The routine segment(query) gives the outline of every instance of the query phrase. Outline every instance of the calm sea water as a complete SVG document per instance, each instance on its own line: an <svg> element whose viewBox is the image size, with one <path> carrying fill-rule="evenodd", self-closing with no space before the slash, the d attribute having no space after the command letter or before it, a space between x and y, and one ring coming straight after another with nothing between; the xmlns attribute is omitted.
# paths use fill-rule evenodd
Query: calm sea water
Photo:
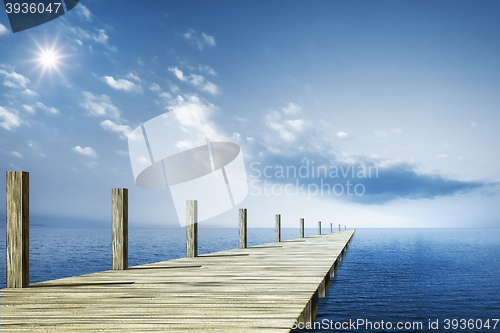
<svg viewBox="0 0 500 333"><path fill-rule="evenodd" d="M332 279L327 297L320 300L319 313L316 319L316 329L295 330L295 332L321 332L330 330L340 332L439 332L448 331L463 332L500 332L500 321L493 331L494 319L500 318L500 229L489 230L475 229L358 229L336 276ZM111 269L111 232L107 229L73 229L38 227L30 227L30 283ZM185 229L130 229L129 234L129 266L178 258L185 256ZM199 254L237 248L238 229L199 229ZM274 242L274 229L249 229L249 246ZM0 237L0 286L5 288L5 232ZM283 229L282 239L293 239L298 237L298 229ZM356 328L338 329L339 325L348 325L354 322L360 324ZM306 229L306 236L316 234L317 228ZM413 328L399 329L395 326L400 322ZM429 319L433 324L437 322L437 330L429 329ZM388 323L394 326L388 330ZM483 329L476 329L482 323Z"/></svg>

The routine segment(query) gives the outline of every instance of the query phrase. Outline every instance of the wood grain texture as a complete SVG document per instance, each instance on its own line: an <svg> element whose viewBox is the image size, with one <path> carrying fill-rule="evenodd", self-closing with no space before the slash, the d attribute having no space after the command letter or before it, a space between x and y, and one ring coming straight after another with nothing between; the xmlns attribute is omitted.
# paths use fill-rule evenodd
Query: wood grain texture
<svg viewBox="0 0 500 333"><path fill-rule="evenodd" d="M113 188L112 191L112 268L115 270L126 270L128 267L128 189L124 188Z"/></svg>
<svg viewBox="0 0 500 333"><path fill-rule="evenodd" d="M239 247L240 249L247 248L247 209L239 209Z"/></svg>
<svg viewBox="0 0 500 333"><path fill-rule="evenodd" d="M131 267L127 270L113 270L33 284L27 289L1 289L0 328L2 332L30 331L35 332L135 332L142 331L181 332L288 332L295 321L306 322L313 321L318 311L318 298L325 295L330 285L329 279L336 267L339 257L355 231L342 232L260 245L243 249L239 249Z"/></svg>
<svg viewBox="0 0 500 333"><path fill-rule="evenodd" d="M187 217L186 226L186 245L187 249L186 254L187 257L196 257L198 248L198 209L197 200L187 200L186 205L186 219Z"/></svg>
<svg viewBox="0 0 500 333"><path fill-rule="evenodd" d="M281 242L281 216L280 214L276 214L275 217L275 242Z"/></svg>
<svg viewBox="0 0 500 333"><path fill-rule="evenodd" d="M300 218L300 238L304 238L304 218Z"/></svg>
<svg viewBox="0 0 500 333"><path fill-rule="evenodd" d="M7 260L6 262L7 278L7 288L23 288L28 287L29 283L29 173L21 171L8 171L6 174L6 204L7 208L6 215L7 220L6 223L6 243Z"/></svg>

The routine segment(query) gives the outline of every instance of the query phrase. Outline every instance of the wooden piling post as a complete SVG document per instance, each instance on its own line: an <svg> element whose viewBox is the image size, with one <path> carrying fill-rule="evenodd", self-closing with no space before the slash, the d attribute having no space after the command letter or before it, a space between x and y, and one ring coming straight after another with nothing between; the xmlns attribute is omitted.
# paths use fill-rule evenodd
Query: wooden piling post
<svg viewBox="0 0 500 333"><path fill-rule="evenodd" d="M25 288L29 286L29 173L22 171L8 171L6 174L6 205L7 203L6 239L7 263L6 261L7 279L7 288Z"/></svg>
<svg viewBox="0 0 500 333"><path fill-rule="evenodd" d="M112 191L112 270L124 270L128 269L128 189L124 188L113 188Z"/></svg>
<svg viewBox="0 0 500 333"><path fill-rule="evenodd" d="M339 231L341 231L341 225L339 223Z"/></svg>
<svg viewBox="0 0 500 333"><path fill-rule="evenodd" d="M300 218L300 238L304 238L304 218Z"/></svg>
<svg viewBox="0 0 500 333"><path fill-rule="evenodd" d="M280 214L276 214L275 217L275 242L281 242L281 216Z"/></svg>
<svg viewBox="0 0 500 333"><path fill-rule="evenodd" d="M187 242L186 240L187 248L187 257L197 257L198 241L198 209L197 200L187 200L186 205L186 219L187 217L186 226L186 232Z"/></svg>
<svg viewBox="0 0 500 333"><path fill-rule="evenodd" d="M318 235L321 235L321 221L318 221Z"/></svg>
<svg viewBox="0 0 500 333"><path fill-rule="evenodd" d="M239 209L239 247L240 249L247 248L247 209Z"/></svg>
<svg viewBox="0 0 500 333"><path fill-rule="evenodd" d="M330 223L330 233L333 233L333 223Z"/></svg>
<svg viewBox="0 0 500 333"><path fill-rule="evenodd" d="M345 227L344 225L345 229L343 230L346 230L346 225Z"/></svg>

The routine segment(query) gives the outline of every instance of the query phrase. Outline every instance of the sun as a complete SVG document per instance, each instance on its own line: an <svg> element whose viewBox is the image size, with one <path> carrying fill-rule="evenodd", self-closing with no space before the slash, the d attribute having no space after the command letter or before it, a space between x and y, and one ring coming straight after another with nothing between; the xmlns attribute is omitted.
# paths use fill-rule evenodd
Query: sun
<svg viewBox="0 0 500 333"><path fill-rule="evenodd" d="M36 68L39 68L41 72L41 77L52 74L52 72L56 72L62 76L61 69L64 65L63 59L67 56L63 54L63 53L61 48L58 48L56 39L50 46L47 42L44 46L36 43L38 50L34 52L35 56L32 61L36 64Z"/></svg>
<svg viewBox="0 0 500 333"><path fill-rule="evenodd" d="M37 59L44 70L49 69L56 69L59 62L60 55L52 49L47 49L49 50L42 50L40 54L40 57Z"/></svg>

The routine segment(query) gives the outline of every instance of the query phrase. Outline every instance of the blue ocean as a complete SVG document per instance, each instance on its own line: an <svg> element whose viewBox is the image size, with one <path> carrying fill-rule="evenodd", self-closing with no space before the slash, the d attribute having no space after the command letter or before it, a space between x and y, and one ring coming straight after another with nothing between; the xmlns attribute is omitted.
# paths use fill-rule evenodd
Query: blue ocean
<svg viewBox="0 0 500 333"><path fill-rule="evenodd" d="M293 332L322 332L326 331L349 332L441 332L445 331L464 332L500 332L500 229L358 229L338 270L331 282L327 297L320 299L319 312L312 328L297 328ZM30 226L30 279L31 283L111 269L111 231L107 229L52 228L41 226ZM185 229L179 228L129 229L129 266L179 258L185 256ZM199 254L232 249L238 246L238 229L199 228ZM274 242L274 229L252 229L248 230L248 246ZM0 277L0 287L5 288L5 231L0 236ZM282 232L282 239L293 239L299 236L299 230L284 228ZM305 231L306 236L317 234L316 227Z"/></svg>

